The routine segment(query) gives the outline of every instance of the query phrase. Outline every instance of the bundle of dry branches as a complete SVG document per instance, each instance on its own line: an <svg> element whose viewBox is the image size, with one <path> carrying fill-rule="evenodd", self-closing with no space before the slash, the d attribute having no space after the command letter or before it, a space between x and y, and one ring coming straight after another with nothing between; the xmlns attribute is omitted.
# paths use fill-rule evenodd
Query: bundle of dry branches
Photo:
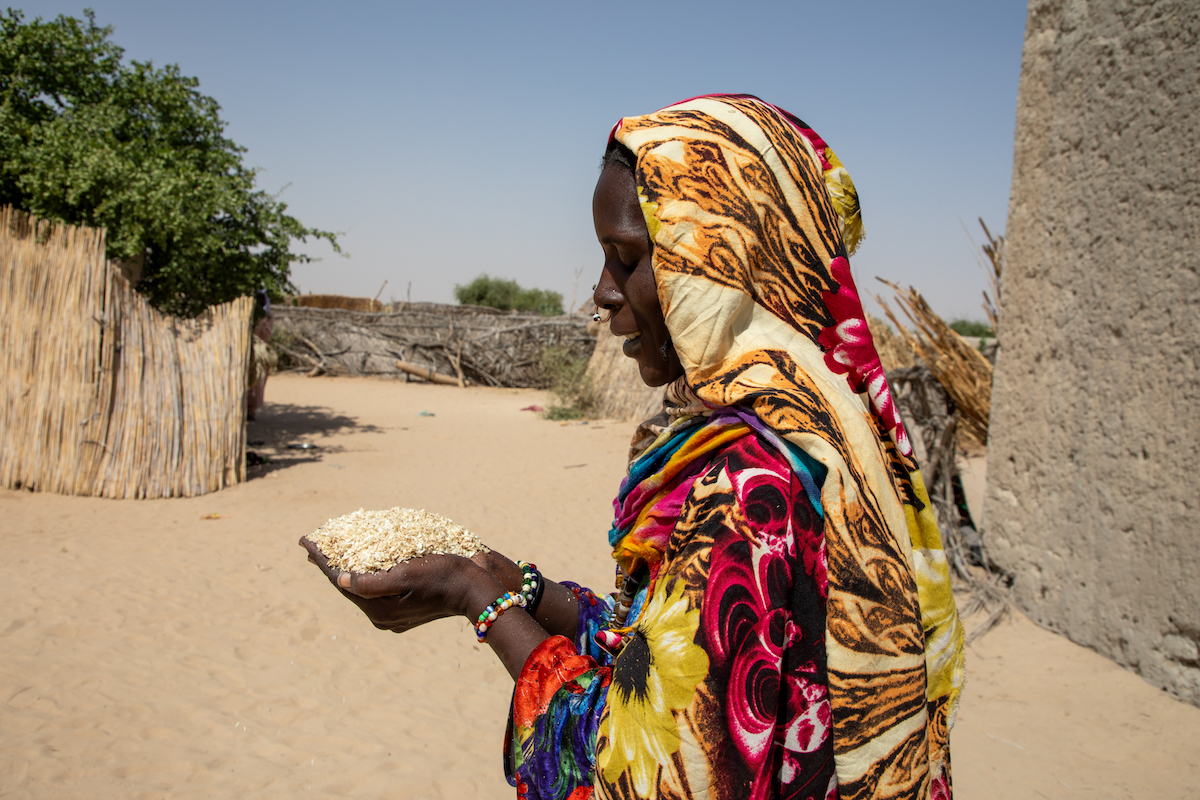
<svg viewBox="0 0 1200 800"><path fill-rule="evenodd" d="M914 353L904 338L893 330L888 324L874 316L867 314L866 320L884 371L888 373L896 369L914 366L915 358Z"/></svg>
<svg viewBox="0 0 1200 800"><path fill-rule="evenodd" d="M315 374L391 375L420 376L424 370L468 383L513 387L543 387L547 384L540 365L541 354L547 347L566 347L581 358L589 358L596 341L586 331L586 320L576 316L545 317L480 307L407 302L390 314L282 306L275 309L276 323L273 344L291 364ZM398 361L414 369L400 369Z"/></svg>
<svg viewBox="0 0 1200 800"><path fill-rule="evenodd" d="M979 218L979 223L988 241L981 248L987 259L984 271L991 288L991 295L986 291L982 292L984 300L983 307L993 331L999 333L1000 278L1003 269L1004 251L1004 237L992 235L983 220Z"/></svg>
<svg viewBox="0 0 1200 800"><path fill-rule="evenodd" d="M986 444L993 368L987 359L946 324L928 305L919 292L912 288L903 289L895 284L879 278L895 291L897 301L916 332L911 332L902 325L882 297L876 296L877 301L912 351L922 359L953 400L961 416L960 428L981 445Z"/></svg>

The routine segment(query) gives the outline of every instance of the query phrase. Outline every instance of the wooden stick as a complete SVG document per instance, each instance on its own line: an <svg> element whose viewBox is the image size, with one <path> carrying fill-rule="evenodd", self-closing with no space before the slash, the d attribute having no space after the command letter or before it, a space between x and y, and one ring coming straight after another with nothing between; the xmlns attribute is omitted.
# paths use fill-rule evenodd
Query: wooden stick
<svg viewBox="0 0 1200 800"><path fill-rule="evenodd" d="M431 382L444 385L459 386L460 384L459 379L449 376L434 372L428 368L408 362L397 360L395 364L397 368L405 372L422 378Z"/></svg>

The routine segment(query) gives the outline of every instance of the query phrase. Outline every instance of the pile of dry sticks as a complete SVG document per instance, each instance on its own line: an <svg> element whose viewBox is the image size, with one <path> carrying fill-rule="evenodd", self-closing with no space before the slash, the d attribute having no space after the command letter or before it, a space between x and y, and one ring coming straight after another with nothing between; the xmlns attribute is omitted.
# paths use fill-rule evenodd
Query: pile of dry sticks
<svg viewBox="0 0 1200 800"><path fill-rule="evenodd" d="M913 327L911 331L903 326L884 299L877 296L877 300L912 352L921 359L952 399L961 417L961 425L965 434L981 445L986 445L991 395L992 365L982 353L949 327L928 305L919 292L912 288L904 289L891 282L879 279L893 289L903 312Z"/></svg>
<svg viewBox="0 0 1200 800"><path fill-rule="evenodd" d="M544 387L545 383L540 357L548 347L566 348L579 358L588 359L596 341L587 331L585 318L568 315L549 317L496 310L491 308L423 303L406 303L389 313L279 306L275 308L276 325L272 343L291 365L311 374L404 375L428 381L458 385L477 384L510 387Z"/></svg>

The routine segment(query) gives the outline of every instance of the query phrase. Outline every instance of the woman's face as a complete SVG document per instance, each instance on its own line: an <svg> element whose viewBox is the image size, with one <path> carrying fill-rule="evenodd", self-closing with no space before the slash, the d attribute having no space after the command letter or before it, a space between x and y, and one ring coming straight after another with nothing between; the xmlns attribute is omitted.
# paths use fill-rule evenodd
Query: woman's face
<svg viewBox="0 0 1200 800"><path fill-rule="evenodd" d="M648 386L660 386L670 382L684 373L667 329L658 295L651 261L652 247L639 203L632 174L618 165L604 167L594 193L593 210L595 230L604 254L604 263L600 279L594 291L594 303L610 312L610 332L626 339L623 349L625 355L637 361L641 378Z"/></svg>

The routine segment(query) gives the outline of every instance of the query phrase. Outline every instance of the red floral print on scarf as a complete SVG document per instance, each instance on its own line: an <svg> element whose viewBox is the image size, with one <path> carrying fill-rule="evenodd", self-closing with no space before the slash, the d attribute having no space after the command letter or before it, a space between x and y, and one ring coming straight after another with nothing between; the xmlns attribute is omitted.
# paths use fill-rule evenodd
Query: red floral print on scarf
<svg viewBox="0 0 1200 800"><path fill-rule="evenodd" d="M861 301L846 258L840 256L833 259L830 265L831 275L839 285L837 292L822 292L822 298L835 322L833 326L825 328L818 337L818 342L825 350L824 358L827 365L835 374L849 374L851 388L857 393L868 392L874 410L884 422L900 452L907 457L912 454L911 445L888 386L885 374L862 309Z"/></svg>

